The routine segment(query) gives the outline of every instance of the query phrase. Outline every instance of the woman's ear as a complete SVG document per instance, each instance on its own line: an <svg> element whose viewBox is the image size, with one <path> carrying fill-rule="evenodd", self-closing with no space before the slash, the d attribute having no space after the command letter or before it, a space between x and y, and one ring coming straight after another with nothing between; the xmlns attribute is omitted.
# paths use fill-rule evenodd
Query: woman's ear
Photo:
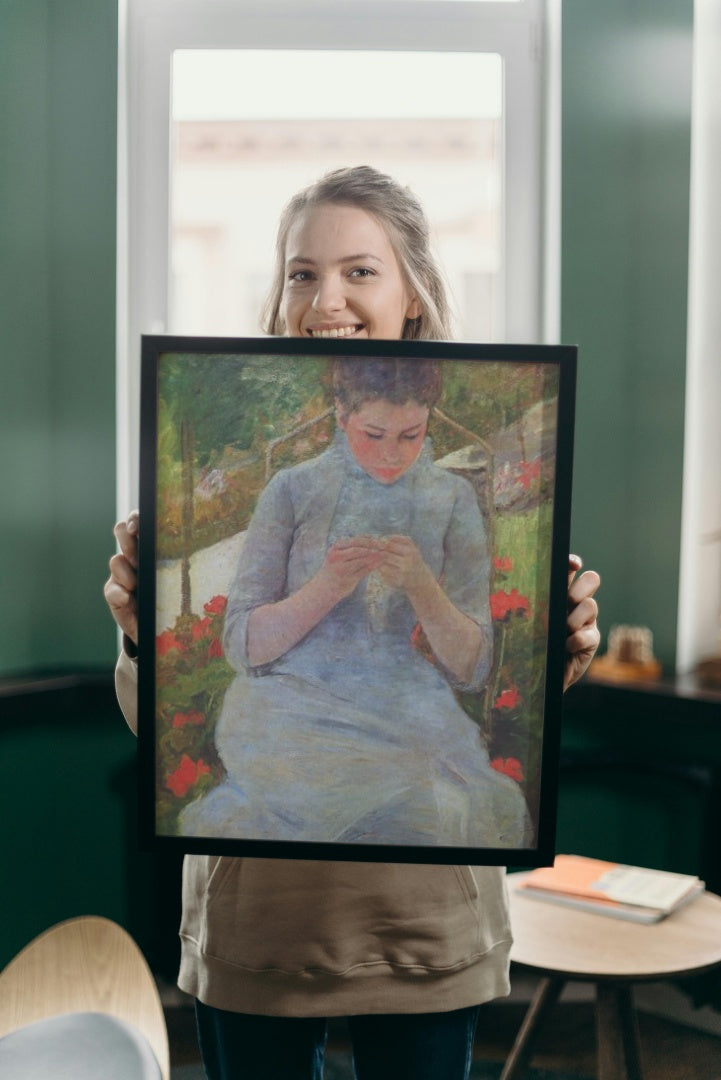
<svg viewBox="0 0 721 1080"><path fill-rule="evenodd" d="M423 312L423 309L420 300L414 296L410 302L406 314L406 319L415 319L421 316Z"/></svg>

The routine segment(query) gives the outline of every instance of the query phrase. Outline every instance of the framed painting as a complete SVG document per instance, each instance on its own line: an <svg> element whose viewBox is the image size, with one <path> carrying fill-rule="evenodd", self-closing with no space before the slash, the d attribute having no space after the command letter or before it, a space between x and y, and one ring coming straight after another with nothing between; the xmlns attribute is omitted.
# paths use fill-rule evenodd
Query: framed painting
<svg viewBox="0 0 721 1080"><path fill-rule="evenodd" d="M139 595L139 738L142 844L201 853L403 862L544 865L553 859L565 635L576 352L573 347L454 344L432 342L144 337L142 352Z"/></svg>

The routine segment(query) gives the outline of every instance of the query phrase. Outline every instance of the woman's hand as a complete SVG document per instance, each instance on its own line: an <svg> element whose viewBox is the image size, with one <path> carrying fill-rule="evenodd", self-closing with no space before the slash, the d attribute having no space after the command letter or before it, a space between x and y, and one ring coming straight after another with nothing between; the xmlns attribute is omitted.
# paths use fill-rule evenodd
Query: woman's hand
<svg viewBox="0 0 721 1080"><path fill-rule="evenodd" d="M429 578L434 581L431 571L426 565L414 541L410 537L399 535L386 537L381 543L381 560L377 570L385 584L405 591L410 595L415 589L422 588Z"/></svg>
<svg viewBox="0 0 721 1080"><path fill-rule="evenodd" d="M576 574L582 569L582 561L579 556L569 555L568 587L568 608L566 649L567 655L564 679L564 691L580 679L589 666L600 642L600 633L597 626L598 605L593 597L601 583L599 575L594 571L587 571L576 578Z"/></svg>
<svg viewBox="0 0 721 1080"><path fill-rule="evenodd" d="M362 579L380 566L383 555L382 542L371 537L359 536L336 541L329 548L320 574L332 592L336 602L351 594Z"/></svg>
<svg viewBox="0 0 721 1080"><path fill-rule="evenodd" d="M454 606L424 560L414 541L409 536L395 535L386 537L382 542L382 561L379 567L380 576L387 585L404 590L424 631L435 657L460 682L469 683L473 676L483 644L483 632L478 624Z"/></svg>
<svg viewBox="0 0 721 1080"><path fill-rule="evenodd" d="M272 662L299 642L343 599L351 593L365 576L378 566L381 556L378 539L360 536L336 541L329 549L320 570L296 592L283 599L257 607L250 614L247 630L247 654L250 665L255 667Z"/></svg>
<svg viewBox="0 0 721 1080"><path fill-rule="evenodd" d="M110 575L104 586L104 596L114 619L125 635L136 645L138 640L137 589L139 514L137 510L131 512L126 520L117 523L114 528L114 534L120 548L120 553L114 555L109 561Z"/></svg>

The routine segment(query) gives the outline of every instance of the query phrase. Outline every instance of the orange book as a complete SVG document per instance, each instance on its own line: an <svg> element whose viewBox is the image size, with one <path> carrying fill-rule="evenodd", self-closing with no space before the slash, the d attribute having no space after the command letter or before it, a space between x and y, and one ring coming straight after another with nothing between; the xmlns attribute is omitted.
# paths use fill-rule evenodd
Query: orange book
<svg viewBox="0 0 721 1080"><path fill-rule="evenodd" d="M539 868L530 872L519 886L529 896L586 910L647 922L657 921L704 890L704 884L695 876L656 870L573 855L557 855L553 866Z"/></svg>

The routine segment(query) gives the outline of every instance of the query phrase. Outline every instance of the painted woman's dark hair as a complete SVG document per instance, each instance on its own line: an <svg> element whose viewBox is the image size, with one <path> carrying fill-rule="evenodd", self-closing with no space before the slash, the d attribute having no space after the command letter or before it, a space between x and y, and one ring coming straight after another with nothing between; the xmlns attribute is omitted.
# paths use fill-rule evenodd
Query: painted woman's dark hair
<svg viewBox="0 0 721 1080"><path fill-rule="evenodd" d="M398 406L413 401L431 408L438 402L442 391L442 376L439 362L431 359L396 358L344 358L334 359L332 366L332 385L334 398L345 416L358 410L364 402L385 399Z"/></svg>

